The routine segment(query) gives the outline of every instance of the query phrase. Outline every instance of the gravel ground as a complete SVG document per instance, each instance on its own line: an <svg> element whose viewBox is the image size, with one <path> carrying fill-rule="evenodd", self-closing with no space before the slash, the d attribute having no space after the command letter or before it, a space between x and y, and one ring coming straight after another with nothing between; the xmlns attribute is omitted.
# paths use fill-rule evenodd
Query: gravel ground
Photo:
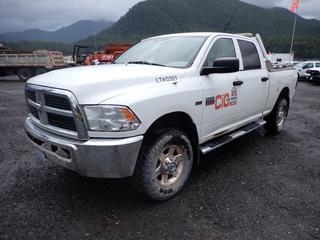
<svg viewBox="0 0 320 240"><path fill-rule="evenodd" d="M280 136L267 136L262 128L202 158L200 166L194 168L188 185L178 196L167 202L160 204L150 203L137 196L129 185L130 179L110 180L85 178L47 161L43 162L35 160L32 154L30 145L26 142L22 126L25 115L23 89L24 83L17 81L0 79L0 239L269 239L320 239L320 86L304 83L300 83L291 111L286 129Z"/></svg>

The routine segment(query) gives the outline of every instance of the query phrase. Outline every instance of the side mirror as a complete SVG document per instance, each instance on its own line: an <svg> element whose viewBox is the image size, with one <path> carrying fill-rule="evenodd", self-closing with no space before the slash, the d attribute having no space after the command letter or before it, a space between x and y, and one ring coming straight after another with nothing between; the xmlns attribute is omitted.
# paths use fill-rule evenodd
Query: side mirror
<svg viewBox="0 0 320 240"><path fill-rule="evenodd" d="M201 76L206 75L208 75L214 73L230 73L239 71L239 59L237 58L218 58L213 62L213 66L211 67L209 67L203 68L200 74Z"/></svg>

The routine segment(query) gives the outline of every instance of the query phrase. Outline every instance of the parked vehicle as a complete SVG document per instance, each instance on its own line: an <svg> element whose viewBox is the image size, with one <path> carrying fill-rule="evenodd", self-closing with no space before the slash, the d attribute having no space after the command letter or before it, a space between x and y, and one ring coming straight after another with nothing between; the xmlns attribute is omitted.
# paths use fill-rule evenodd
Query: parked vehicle
<svg viewBox="0 0 320 240"><path fill-rule="evenodd" d="M175 196L186 184L193 164L199 162L199 156L207 153L262 126L270 133L279 134L284 128L290 106L296 90L297 74L293 68L274 70L268 60L266 51L259 35L246 34L240 35L217 33L186 33L160 36L146 39L135 45L118 58L113 64L72 68L56 71L32 78L26 83L26 98L29 113L25 121L25 129L29 140L34 147L37 158L50 160L75 171L84 176L106 178L132 177L133 184L140 192L152 200L163 201Z"/></svg>
<svg viewBox="0 0 320 240"><path fill-rule="evenodd" d="M132 46L132 44L124 43L109 43L111 44L107 44L104 51L100 52L96 52L92 54L87 56L84 62L85 65L97 65L97 63L101 64L105 64L113 62L116 59L127 50Z"/></svg>
<svg viewBox="0 0 320 240"><path fill-rule="evenodd" d="M110 43L105 46L105 49L102 51L95 51L88 46L78 45L74 45L73 53L72 57L74 62L78 65L89 65L108 64L112 62L123 53L132 46L132 44L126 43Z"/></svg>
<svg viewBox="0 0 320 240"><path fill-rule="evenodd" d="M77 65L82 65L85 61L88 55L89 56L93 50L88 46L80 45L74 45L73 48L72 59L76 66Z"/></svg>
<svg viewBox="0 0 320 240"><path fill-rule="evenodd" d="M319 82L320 84L320 64L317 65L316 63L316 67L311 69L307 70L308 77L307 78L308 80L314 82Z"/></svg>
<svg viewBox="0 0 320 240"><path fill-rule="evenodd" d="M0 76L13 75L17 74L20 79L25 81L34 76L56 69L63 68L65 64L64 65L63 55L61 52L57 51L39 50L31 52L32 51L13 51L7 48L7 49L2 48L0 51Z"/></svg>
<svg viewBox="0 0 320 240"><path fill-rule="evenodd" d="M307 73L308 70L317 67L315 66L320 66L320 61L306 61L308 62L304 62L300 64L295 67L297 69L298 75L298 79L300 80L304 80L308 78L310 76Z"/></svg>

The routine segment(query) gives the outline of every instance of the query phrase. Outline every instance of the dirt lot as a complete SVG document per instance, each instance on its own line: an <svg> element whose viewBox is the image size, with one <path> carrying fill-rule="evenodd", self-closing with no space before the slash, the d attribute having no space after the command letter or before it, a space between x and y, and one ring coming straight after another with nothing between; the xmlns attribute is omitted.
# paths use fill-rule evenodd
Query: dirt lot
<svg viewBox="0 0 320 240"><path fill-rule="evenodd" d="M200 166L195 168L188 185L176 198L161 204L150 203L137 196L129 186L130 179L114 180L88 179L48 162L36 161L32 154L30 145L25 140L22 126L25 115L23 89L24 83L0 79L0 239L269 239L320 239L320 87L307 83L300 83L292 108L286 130L279 136L267 136L262 129L254 132L202 158Z"/></svg>

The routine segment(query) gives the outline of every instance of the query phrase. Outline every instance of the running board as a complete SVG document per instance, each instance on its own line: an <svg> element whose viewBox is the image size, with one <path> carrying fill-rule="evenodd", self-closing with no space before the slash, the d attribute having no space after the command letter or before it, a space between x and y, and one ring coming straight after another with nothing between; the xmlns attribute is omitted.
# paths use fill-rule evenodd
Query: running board
<svg viewBox="0 0 320 240"><path fill-rule="evenodd" d="M254 122L253 122L245 126L230 133L223 136L217 138L211 141L204 144L200 147L200 150L202 154L206 154L218 148L223 145L232 141L244 135L249 133L258 128L266 124L266 121L262 120Z"/></svg>

